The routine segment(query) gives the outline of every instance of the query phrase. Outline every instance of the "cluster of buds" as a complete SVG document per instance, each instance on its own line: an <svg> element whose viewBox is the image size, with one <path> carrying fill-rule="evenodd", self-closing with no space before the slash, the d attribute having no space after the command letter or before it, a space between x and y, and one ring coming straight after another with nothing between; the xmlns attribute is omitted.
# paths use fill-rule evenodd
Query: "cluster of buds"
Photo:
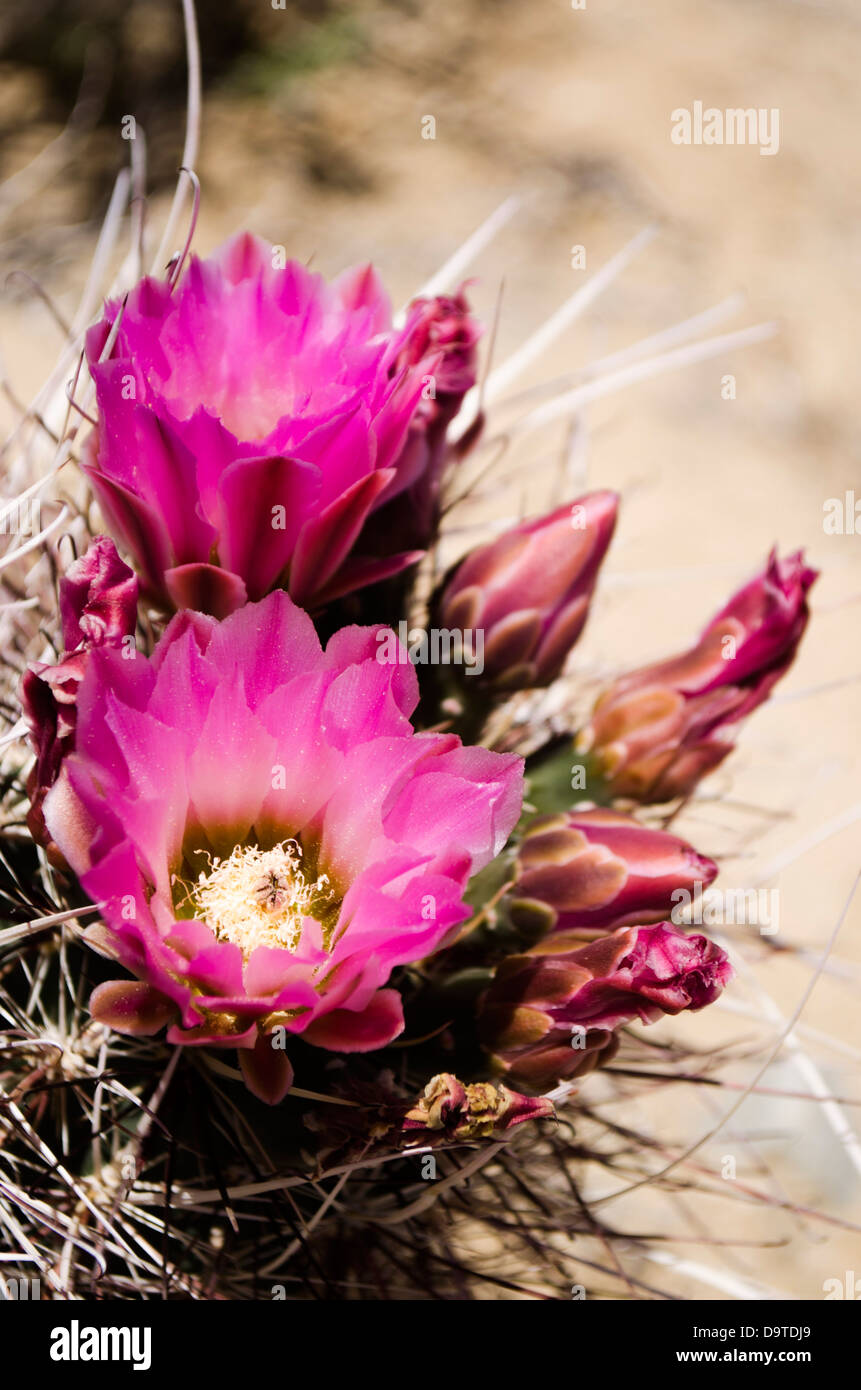
<svg viewBox="0 0 861 1390"><path fill-rule="evenodd" d="M650 1024L663 1015L699 1010L715 1000L731 975L727 954L703 935L687 934L668 923L623 928L576 949L558 952L553 937L527 954L509 957L501 964L482 1002L479 1024L482 1040L499 1072L533 1090L544 1091L561 1081L579 1077L608 1062L618 1047L617 1030L636 1020Z"/></svg>
<svg viewBox="0 0 861 1390"><path fill-rule="evenodd" d="M604 781L611 795L648 803L662 803L690 793L702 777L716 768L732 749L732 730L764 701L791 664L808 621L807 592L818 575L797 552L782 560L773 551L764 570L736 594L708 625L695 646L685 654L624 675L599 697L590 722L577 739L576 749Z"/></svg>
<svg viewBox="0 0 861 1390"><path fill-rule="evenodd" d="M36 760L28 779L29 808L27 822L31 834L41 843L47 842L42 808L45 797L57 779L63 759L73 749L77 715L77 695L92 649L103 646L118 646L135 632L139 583L131 569L120 560L112 539L96 536L85 555L74 562L59 583L59 604L65 653L59 663L31 663L22 679L22 706Z"/></svg>
<svg viewBox="0 0 861 1390"><path fill-rule="evenodd" d="M616 493L599 490L540 518L520 524L493 542L470 553L456 569L438 604L438 622L441 627L484 632L484 683L505 692L549 685L559 674L586 621L598 573L614 531L618 505Z"/></svg>
<svg viewBox="0 0 861 1390"><path fill-rule="evenodd" d="M631 817L603 808L541 817L531 823L519 847L516 863L516 879L509 901L510 920L533 940L552 932L555 950L565 950L567 943L586 940L626 925L654 923L669 917L682 889L688 902L716 877L718 866L680 838L668 832L644 826Z"/></svg>

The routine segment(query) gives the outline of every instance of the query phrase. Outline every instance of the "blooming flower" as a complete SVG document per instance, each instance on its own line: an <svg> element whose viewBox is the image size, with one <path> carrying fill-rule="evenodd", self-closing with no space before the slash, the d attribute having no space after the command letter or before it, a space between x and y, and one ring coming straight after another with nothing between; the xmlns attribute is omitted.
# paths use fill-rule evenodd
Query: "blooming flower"
<svg viewBox="0 0 861 1390"><path fill-rule="evenodd" d="M495 541L470 553L456 570L439 604L439 622L442 627L484 632L484 679L501 691L548 685L556 678L585 623L598 572L614 531L618 502L616 494L608 491L592 493L539 519L520 524Z"/></svg>
<svg viewBox="0 0 861 1390"><path fill-rule="evenodd" d="M598 700L590 723L577 740L577 751L590 757L614 794L656 804L690 792L701 778L720 764L732 748L731 733L735 726L763 702L794 659L809 616L806 595L818 573L804 563L802 551L781 560L773 551L764 570L737 593L707 626L696 645L687 653L621 677Z"/></svg>
<svg viewBox="0 0 861 1390"><path fill-rule="evenodd" d="M616 1047L615 1031L631 1021L654 1022L662 1015L699 1010L715 1000L732 975L726 954L705 936L687 934L667 923L623 928L576 950L556 954L552 937L529 954L508 958L501 964L483 1002L480 1024L484 1044L493 1052L495 1064L511 1078L539 1090L583 1074L609 1059Z"/></svg>
<svg viewBox="0 0 861 1390"><path fill-rule="evenodd" d="M378 663L378 628L344 628L322 650L310 618L279 591L219 622L197 613L181 613L172 620L151 657L125 662L105 647L94 650L80 690L77 746L46 802L46 820L59 847L104 915L89 939L138 978L100 985L90 1004L95 1017L121 1031L153 1033L168 1022L171 1043L236 1047L249 1089L270 1102L284 1096L293 1075L282 1044L294 1032L322 1048L361 1052L387 1044L403 1027L400 994L386 985L393 968L436 951L468 913L461 897L470 875L499 853L519 813L522 791L521 759L465 746L452 734L415 734L408 718L419 696L413 667Z"/></svg>
<svg viewBox="0 0 861 1390"><path fill-rule="evenodd" d="M396 553L389 530L385 552L364 555L359 537L372 512L417 482L428 463L428 450L408 435L427 382L440 369L442 388L459 397L465 367L455 371L447 317L429 326L425 308L415 309L403 330L393 330L388 298L370 266L348 272L330 285L295 261L281 265L277 250L246 233L231 240L209 260L193 259L177 285L145 277L122 302L111 302L87 337L86 350L97 393L100 426L88 441L85 468L112 531L135 558L149 597L165 607L194 608L222 616L280 586L308 608L396 572L418 558L414 550Z"/></svg>
<svg viewBox="0 0 861 1390"><path fill-rule="evenodd" d="M46 836L42 808L46 793L58 777L62 760L74 746L78 690L87 666L89 651L101 645L118 646L135 632L138 586L132 570L120 560L113 542L107 537L95 537L86 554L74 562L59 583L59 603L65 654L59 664L31 663L22 679L21 695L23 710L36 760L27 782L30 804L27 821L32 836L44 844Z"/></svg>
<svg viewBox="0 0 861 1390"><path fill-rule="evenodd" d="M516 862L517 880L511 892L509 912L516 925L527 927L532 923L551 933L559 951L570 932L572 939L634 923L644 924L669 917L680 889L693 896L716 878L717 865L674 834L642 825L631 817L607 809L595 809L541 817L531 823L521 843Z"/></svg>

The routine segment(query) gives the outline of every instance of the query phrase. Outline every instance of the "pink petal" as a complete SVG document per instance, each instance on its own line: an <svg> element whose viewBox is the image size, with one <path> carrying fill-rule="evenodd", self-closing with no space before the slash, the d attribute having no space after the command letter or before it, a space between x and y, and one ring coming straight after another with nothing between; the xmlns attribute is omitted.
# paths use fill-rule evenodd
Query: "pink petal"
<svg viewBox="0 0 861 1390"><path fill-rule="evenodd" d="M290 592L297 602L304 605L331 579L352 548L372 508L394 475L391 470L380 470L358 480L348 488L319 515L306 523L299 537L290 571Z"/></svg>
<svg viewBox="0 0 861 1390"><path fill-rule="evenodd" d="M238 575L207 563L197 562L166 569L164 576L165 587L172 602L177 609L190 609L222 619L243 606L247 600L246 584Z"/></svg>
<svg viewBox="0 0 861 1390"><path fill-rule="evenodd" d="M342 273L333 283L333 289L344 307L350 310L366 309L368 313L367 330L370 336L385 331L391 326L391 304L383 283L371 264L365 264Z"/></svg>
<svg viewBox="0 0 861 1390"><path fill-rule="evenodd" d="M189 825L195 824L201 828L213 849L220 854L228 853L247 837L272 786L273 770L278 763L276 742L230 685L221 684L215 691L196 747L188 762Z"/></svg>
<svg viewBox="0 0 861 1390"><path fill-rule="evenodd" d="M262 602L249 604L234 614L216 629L206 655L220 672L222 681L227 685L235 684L237 678L241 681L249 706L254 710L266 696L284 686L285 682L321 666L321 648L311 618L283 592L276 592Z"/></svg>
<svg viewBox="0 0 861 1390"><path fill-rule="evenodd" d="M320 471L315 465L292 458L264 457L238 460L225 469L220 481L219 556L222 565L243 577L251 600L260 599L272 588L285 582L287 569L303 521L313 509L320 486Z"/></svg>
<svg viewBox="0 0 861 1390"><path fill-rule="evenodd" d="M101 984L94 990L90 1000L90 1012L97 1021L119 1033L141 1036L151 1036L159 1032L176 1014L176 1005L158 991L145 984L135 981L118 980Z"/></svg>
<svg viewBox="0 0 861 1390"><path fill-rule="evenodd" d="M422 550L411 550L383 558L353 555L348 557L332 580L321 589L317 599L322 606L366 586L393 576L418 563L426 552Z"/></svg>
<svg viewBox="0 0 861 1390"><path fill-rule="evenodd" d="M260 1100L271 1105L279 1103L289 1091L293 1081L293 1070L285 1051L272 1047L273 1037L258 1034L257 1041L252 1048L239 1050L240 1065L246 1086Z"/></svg>
<svg viewBox="0 0 861 1390"><path fill-rule="evenodd" d="M144 578L152 595L160 595L162 591L162 575L172 564L174 558L166 528L154 507L97 469L82 463L82 469L89 479L111 532L119 537L124 547L135 556L144 573Z"/></svg>
<svg viewBox="0 0 861 1390"><path fill-rule="evenodd" d="M384 1047L402 1032L404 1025L402 1001L398 991L384 988L376 993L367 1007L359 1014L346 1009L335 1009L310 1024L303 1034L304 1039L316 1046L339 1052L365 1052Z"/></svg>

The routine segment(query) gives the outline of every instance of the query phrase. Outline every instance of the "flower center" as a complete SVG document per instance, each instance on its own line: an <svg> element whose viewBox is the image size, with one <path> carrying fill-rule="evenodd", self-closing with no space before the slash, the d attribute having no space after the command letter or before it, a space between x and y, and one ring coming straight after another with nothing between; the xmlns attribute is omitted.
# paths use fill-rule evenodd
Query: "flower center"
<svg viewBox="0 0 861 1390"><path fill-rule="evenodd" d="M188 897L213 930L218 940L237 944L245 956L260 945L295 950L299 943L304 918L317 915L331 903L333 892L327 875L323 874L311 880L302 872L302 848L295 840L288 840L270 850L261 850L255 846L236 846L227 859L211 858L208 872L201 872Z"/></svg>

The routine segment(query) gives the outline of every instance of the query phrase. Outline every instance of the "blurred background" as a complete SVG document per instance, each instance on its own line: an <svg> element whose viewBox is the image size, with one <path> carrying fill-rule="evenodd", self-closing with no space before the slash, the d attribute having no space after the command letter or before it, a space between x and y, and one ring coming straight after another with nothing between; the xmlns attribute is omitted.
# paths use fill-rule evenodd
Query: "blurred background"
<svg viewBox="0 0 861 1390"><path fill-rule="evenodd" d="M518 389L569 374L739 294L732 313L704 333L775 321L773 337L655 377L590 404L578 417L575 448L565 420L528 434L458 515L452 544L463 550L498 525L587 487L616 487L624 495L621 525L575 666L592 680L683 646L774 545L805 548L823 574L813 593L814 618L792 674L744 732L737 753L676 824L705 853L721 857L725 886L778 888L781 929L769 940L749 926L729 932L745 964L725 1009L694 1020L693 1043L725 1049L730 1086L751 1081L756 1049L772 1046L803 994L854 883L861 844L861 534L824 532L825 505L861 488L857 418L861 197L856 140L861 116L861 12L854 0L595 0L576 10L569 0L328 0L201 0L198 10L205 90L199 175L203 192L195 248L202 253L247 226L328 274L369 259L379 265L396 305L406 301L496 207L515 194L521 206L476 264L472 299L488 325L500 313L493 354L497 364L644 226L658 235L517 383ZM72 318L115 178L130 157L124 117L145 137L153 250L181 163L185 105L184 38L179 0L33 0L0 13L0 410L13 422L61 346L61 335L23 270ZM786 1052L760 1084L782 1094L754 1096L696 1159L715 1173L729 1154L743 1179L772 1202L695 1202L700 1247L685 1245L675 1206L645 1193L609 1208L622 1226L663 1231L666 1255L658 1271L636 1252L625 1259L670 1293L688 1298L823 1297L823 1282L861 1266L858 995L861 982L861 899L856 898L795 1036L804 1053ZM602 1099L598 1077L590 1093L619 1123L636 1112L671 1154L708 1131L738 1092L675 1086ZM694 104L779 110L780 151L767 157L755 146L681 146L671 142L671 112ZM831 1108L809 1098L820 1083L844 1103ZM714 1238L762 1242L715 1254Z"/></svg>

